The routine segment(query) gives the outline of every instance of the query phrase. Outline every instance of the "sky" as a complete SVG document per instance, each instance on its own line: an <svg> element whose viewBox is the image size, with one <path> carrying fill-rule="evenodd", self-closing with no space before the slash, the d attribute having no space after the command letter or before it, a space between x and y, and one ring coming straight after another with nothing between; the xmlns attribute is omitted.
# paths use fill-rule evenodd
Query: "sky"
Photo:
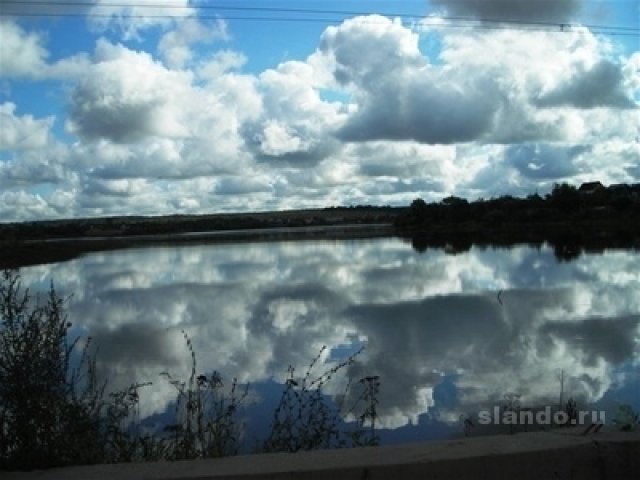
<svg viewBox="0 0 640 480"><path fill-rule="evenodd" d="M636 0L496 0L322 1L100 0L96 1L0 0L0 222L120 215L152 215L274 210L345 205L407 205L417 196L433 202L453 194L471 199L548 192L554 183L599 180L606 184L640 182L640 2Z"/></svg>

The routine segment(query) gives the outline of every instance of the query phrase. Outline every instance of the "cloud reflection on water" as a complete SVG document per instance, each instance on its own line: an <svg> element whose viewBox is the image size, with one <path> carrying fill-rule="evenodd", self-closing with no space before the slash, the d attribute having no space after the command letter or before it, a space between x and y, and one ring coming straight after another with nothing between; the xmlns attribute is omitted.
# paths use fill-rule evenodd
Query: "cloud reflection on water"
<svg viewBox="0 0 640 480"><path fill-rule="evenodd" d="M381 375L380 424L393 429L414 422L434 406L434 389L453 374L456 403L435 405L444 421L456 421L460 412L471 412L500 400L505 392L520 392L524 403L534 404L558 399L560 370L566 372L566 392L584 401L598 402L613 385L619 385L622 366L640 361L640 277L640 255L630 251L613 251L598 255L584 255L572 263L557 263L550 248L473 249L453 257L435 249L419 254L397 239L371 241L303 242L149 248L91 254L69 262L25 268L22 273L25 284L44 285L52 277L61 293L74 293L69 302L70 318L93 336L99 346L99 365L115 387L151 380L155 384L144 392L143 415L163 412L175 391L157 376L166 369L179 379L189 376L189 355L180 332L183 328L192 338L201 371L218 370L229 377L252 383L283 379L289 364L302 372L323 344L331 348L364 341L367 350L350 369L351 376Z"/></svg>

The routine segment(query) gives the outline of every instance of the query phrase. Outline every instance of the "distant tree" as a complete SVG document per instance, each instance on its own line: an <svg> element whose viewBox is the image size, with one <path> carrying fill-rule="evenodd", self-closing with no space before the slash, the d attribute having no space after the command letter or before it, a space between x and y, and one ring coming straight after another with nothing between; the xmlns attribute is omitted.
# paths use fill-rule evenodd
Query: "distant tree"
<svg viewBox="0 0 640 480"><path fill-rule="evenodd" d="M450 196L443 199L442 202L443 205L452 206L459 206L468 205L469 203L466 199L459 197L454 196Z"/></svg>
<svg viewBox="0 0 640 480"><path fill-rule="evenodd" d="M528 195L526 199L529 202L536 205L540 204L544 202L544 200L537 192L534 194Z"/></svg>
<svg viewBox="0 0 640 480"><path fill-rule="evenodd" d="M444 209L444 218L448 219L449 221L456 222L464 221L469 219L471 211L469 202L465 199L454 196L449 196L442 200L441 204Z"/></svg>
<svg viewBox="0 0 640 480"><path fill-rule="evenodd" d="M576 209L580 207L580 194L575 186L570 185L566 183L554 184L549 200L554 207L564 210Z"/></svg>
<svg viewBox="0 0 640 480"><path fill-rule="evenodd" d="M429 208L426 202L422 198L417 198L411 203L408 214L409 223L420 223L426 220Z"/></svg>
<svg viewBox="0 0 640 480"><path fill-rule="evenodd" d="M415 198L410 205L410 212L420 214L426 211L427 207L427 203L421 198Z"/></svg>

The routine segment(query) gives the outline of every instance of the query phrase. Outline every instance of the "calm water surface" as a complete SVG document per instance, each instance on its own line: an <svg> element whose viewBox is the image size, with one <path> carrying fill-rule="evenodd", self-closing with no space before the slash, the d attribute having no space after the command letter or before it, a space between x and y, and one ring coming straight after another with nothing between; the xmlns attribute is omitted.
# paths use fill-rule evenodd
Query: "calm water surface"
<svg viewBox="0 0 640 480"><path fill-rule="evenodd" d="M640 258L638 252L620 250L582 256L575 261L559 263L550 248L472 249L464 254L448 255L442 250L416 251L399 239L323 242L286 242L146 248L91 254L69 262L23 268L24 284L44 289L52 278L60 294L72 294L67 306L76 334L91 334L99 347L100 370L115 388L152 380L153 385L143 390L142 416L160 417L175 397L175 389L158 375L164 371L186 380L191 365L181 329L192 338L201 372L220 371L224 377L252 383L251 405L245 414L255 422L253 438L258 438L269 422L268 412L291 364L301 373L324 344L329 348L323 361L330 365L364 345L366 349L344 375L357 379L367 375L380 375L381 386L378 411L383 442L441 438L460 432L459 417L500 402L509 391L519 394L523 405L557 405L563 371L565 395L611 413L623 402L640 408ZM328 392L342 391L338 378Z"/></svg>

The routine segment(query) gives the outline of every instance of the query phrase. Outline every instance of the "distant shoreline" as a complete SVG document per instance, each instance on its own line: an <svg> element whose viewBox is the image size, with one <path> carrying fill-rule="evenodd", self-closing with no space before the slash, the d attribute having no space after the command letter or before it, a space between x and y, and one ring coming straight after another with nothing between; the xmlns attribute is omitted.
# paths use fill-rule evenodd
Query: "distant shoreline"
<svg viewBox="0 0 640 480"><path fill-rule="evenodd" d="M536 247L547 244L553 247L557 260L570 261L584 252L600 252L608 248L640 249L640 185L603 188L600 183L595 193L585 193L567 185L559 185L544 199L536 195L521 199L509 197L471 202L455 197L448 197L441 202L428 204L417 198L409 207L367 206L264 212L206 214L199 215L133 216L56 220L14 223L0 223L0 269L66 261L87 253L137 247L275 241L326 240L390 237L402 238L419 252L432 248L443 248L448 254L468 251L472 245L487 246L509 246L527 244Z"/></svg>
<svg viewBox="0 0 640 480"><path fill-rule="evenodd" d="M15 243L24 241L63 238L125 237L179 234L202 232L304 227L364 224L394 223L396 219L407 211L407 207L383 207L364 206L360 207L336 207L320 209L234 213L226 213L186 215L146 216L123 216L71 219L48 220L27 222L0 223L0 239L6 243L10 241Z"/></svg>
<svg viewBox="0 0 640 480"><path fill-rule="evenodd" d="M363 231L367 234L374 234L382 230L387 234L392 232L393 224L389 223L381 224L360 224L314 225L303 227L273 227L245 229L179 232L163 234L117 235L51 238L40 240L28 240L23 243L27 245L58 244L82 242L92 243L97 242L120 242L141 243L163 241L173 243L195 241L206 241L223 240L232 241L257 238L284 238L291 237L323 235L335 233L348 235L353 232L360 235Z"/></svg>
<svg viewBox="0 0 640 480"><path fill-rule="evenodd" d="M394 230L392 223L372 224L319 225L303 227L281 227L275 228L222 230L141 235L61 238L30 239L4 247L0 253L0 269L67 261L89 253L133 248L193 245L204 245L276 241L341 240L388 237L393 236Z"/></svg>
<svg viewBox="0 0 640 480"><path fill-rule="evenodd" d="M546 244L553 248L558 260L572 260L584 252L595 253L610 249L625 249L640 250L640 234L629 235L608 227L606 223L530 223L515 224L498 228L488 228L476 222L463 222L453 225L433 225L429 228L401 227L388 222L384 223L363 223L290 227L274 227L166 233L135 235L113 235L73 237L55 237L17 241L4 244L0 250L0 269L18 268L26 266L67 261L89 253L134 248L282 241L339 240L378 238L400 238L420 253L428 248L440 248L452 254L468 251L473 245L482 246L509 247L517 245L527 245L538 247Z"/></svg>

